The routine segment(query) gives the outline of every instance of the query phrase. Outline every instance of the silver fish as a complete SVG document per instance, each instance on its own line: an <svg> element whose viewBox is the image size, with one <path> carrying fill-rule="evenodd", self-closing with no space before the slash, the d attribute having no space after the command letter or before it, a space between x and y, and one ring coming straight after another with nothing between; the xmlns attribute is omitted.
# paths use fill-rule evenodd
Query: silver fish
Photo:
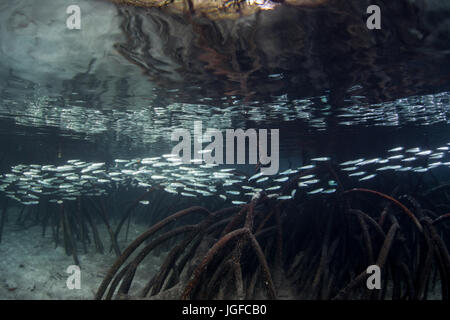
<svg viewBox="0 0 450 320"><path fill-rule="evenodd" d="M360 176L365 174L367 172L363 171L359 171L361 172L356 172L348 175L351 177L354 176Z"/></svg>
<svg viewBox="0 0 450 320"><path fill-rule="evenodd" d="M192 197L196 197L196 195L190 193L182 192L181 193L182 196Z"/></svg>
<svg viewBox="0 0 450 320"><path fill-rule="evenodd" d="M319 158L314 158L310 160L313 161L317 161L319 162L324 161L328 161L331 159L328 157L317 157Z"/></svg>
<svg viewBox="0 0 450 320"><path fill-rule="evenodd" d="M292 199L292 196L290 195L286 195L282 196L278 196L277 199L280 200L287 200Z"/></svg>
<svg viewBox="0 0 450 320"><path fill-rule="evenodd" d="M357 164L358 163L364 161L364 159L362 158L360 159L348 161L341 163L340 162L340 166L344 166Z"/></svg>
<svg viewBox="0 0 450 320"><path fill-rule="evenodd" d="M429 155L433 152L430 150L426 150L424 151L423 151L416 153L416 155L420 156L424 156Z"/></svg>
<svg viewBox="0 0 450 320"><path fill-rule="evenodd" d="M259 183L267 181L269 178L268 177L264 177L262 178L261 178L257 180L256 179L256 183Z"/></svg>
<svg viewBox="0 0 450 320"><path fill-rule="evenodd" d="M299 168L301 170L305 170L315 168L315 165L311 164L312 165L306 165Z"/></svg>
<svg viewBox="0 0 450 320"><path fill-rule="evenodd" d="M391 156L387 158L390 160L394 160L404 158L404 156L402 155L394 155L396 156Z"/></svg>
<svg viewBox="0 0 450 320"><path fill-rule="evenodd" d="M363 181L371 179L375 177L377 175L375 174L371 174L369 175L359 179L359 181Z"/></svg>
<svg viewBox="0 0 450 320"><path fill-rule="evenodd" d="M310 179L315 177L315 175L313 174L309 175L308 175L300 177L301 180Z"/></svg>
<svg viewBox="0 0 450 320"><path fill-rule="evenodd" d="M396 152L400 151L404 149L403 147L397 147L393 148L387 151L390 152Z"/></svg>
<svg viewBox="0 0 450 320"><path fill-rule="evenodd" d="M255 174L248 179L248 181L250 181L258 178L262 176L263 174L264 173L260 172L256 174Z"/></svg>
<svg viewBox="0 0 450 320"><path fill-rule="evenodd" d="M310 194L316 194L321 192L325 189L323 188L319 188L314 190L313 190L309 192L306 193Z"/></svg>
<svg viewBox="0 0 450 320"><path fill-rule="evenodd" d="M301 182L307 185L318 183L320 180L318 179L312 179L308 180Z"/></svg>

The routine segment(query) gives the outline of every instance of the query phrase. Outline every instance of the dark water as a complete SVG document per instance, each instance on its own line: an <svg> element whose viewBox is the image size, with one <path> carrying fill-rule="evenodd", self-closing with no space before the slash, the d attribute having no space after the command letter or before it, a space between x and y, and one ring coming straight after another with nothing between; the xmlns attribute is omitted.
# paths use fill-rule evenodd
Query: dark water
<svg viewBox="0 0 450 320"><path fill-rule="evenodd" d="M281 7L237 20L222 19L214 21L201 16L193 19L160 10L115 5L102 1L78 1L83 13L82 30L66 30L65 5L47 1L40 6L57 13L52 19L31 1L5 1L0 14L0 147L1 199L11 207L42 207L48 203L63 203L68 207L75 206L79 198L88 197L102 201L119 221L127 204L154 185L172 190L171 183L183 181L179 175L190 175L177 167L153 166L158 161L167 163L166 159L155 160L148 165L152 172L137 173L142 167L141 160L170 153L175 144L169 136L177 128L193 130L195 121L202 121L203 128L230 129L279 129L280 171L266 181L248 183L247 179L258 171L256 165L228 166L200 169L205 180L191 176L191 180L204 186L173 187L174 193L161 191L149 198L151 204L165 198L167 212L195 204L205 205L214 210L231 205L233 201L249 202L253 194L262 192L277 198L292 195L291 191L267 191L283 182L273 181L296 173L281 174L286 170L306 170L303 166L314 165L317 169L310 185L299 186L291 200L327 197L341 189L370 188L390 195L396 187L406 193L424 193L450 181L450 48L449 7L444 4L413 5L407 0L393 4L387 1L379 1L382 11L382 30L368 30L365 25L365 5L357 1L337 1L314 7ZM84 163L66 172L76 172L74 180L56 179L43 184L42 180L60 176L61 170L43 170L42 165L59 168L69 160L77 160ZM213 180L214 172L235 167L235 176L245 176L228 188L226 183L232 176ZM92 180L80 185L82 170L92 163L104 163ZM30 181L20 182L32 164L39 170ZM111 174L122 170L135 171L122 174L116 182ZM142 211L140 217L145 224L155 221ZM438 201L448 209L448 194Z"/></svg>

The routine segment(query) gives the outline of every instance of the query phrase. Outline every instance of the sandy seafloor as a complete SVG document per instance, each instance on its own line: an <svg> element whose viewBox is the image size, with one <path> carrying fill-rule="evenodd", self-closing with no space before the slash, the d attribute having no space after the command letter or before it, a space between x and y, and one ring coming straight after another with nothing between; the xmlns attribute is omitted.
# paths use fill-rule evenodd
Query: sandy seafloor
<svg viewBox="0 0 450 320"><path fill-rule="evenodd" d="M88 252L86 255L78 242L78 257L80 262L81 278L81 288L71 290L67 288L66 282L70 274L66 272L67 267L74 264L72 256L66 255L64 247L59 245L56 249L51 228L47 228L45 237L42 236L42 225L33 226L26 229L16 225L16 211L13 209L8 212L8 220L4 227L2 239L0 246L0 300L11 299L41 300L56 299L93 299L96 291L110 266L114 263L116 256L110 249L110 242L108 233L104 225L96 224L103 243L105 254L97 253L93 243L87 245ZM144 286L149 279L149 274L153 274L159 270L164 255L162 254L158 257L154 255L147 257L139 268L144 268L148 273L146 278L143 272L137 272L137 277L132 286L132 291ZM119 237L119 243L122 250L141 233L146 230L147 226L131 223L127 242L123 232Z"/></svg>

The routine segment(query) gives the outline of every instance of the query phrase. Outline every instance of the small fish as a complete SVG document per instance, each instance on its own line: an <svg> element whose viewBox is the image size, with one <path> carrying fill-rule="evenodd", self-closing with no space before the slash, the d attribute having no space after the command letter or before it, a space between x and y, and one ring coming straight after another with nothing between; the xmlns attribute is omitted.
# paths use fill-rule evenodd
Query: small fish
<svg viewBox="0 0 450 320"><path fill-rule="evenodd" d="M439 161L439 162L430 163L429 166L430 168L435 167L442 165L442 162Z"/></svg>
<svg viewBox="0 0 450 320"><path fill-rule="evenodd" d="M313 174L309 175L308 175L300 177L301 180L310 179L315 177L315 175Z"/></svg>
<svg viewBox="0 0 450 320"><path fill-rule="evenodd" d="M169 193L176 194L178 193L176 190L170 187L165 187L164 190Z"/></svg>
<svg viewBox="0 0 450 320"><path fill-rule="evenodd" d="M162 157L168 159L166 158L171 158L178 157L178 155L173 153L169 153L171 154L163 154Z"/></svg>
<svg viewBox="0 0 450 320"><path fill-rule="evenodd" d="M240 205L245 204L247 203L243 201L238 201L234 200L236 201L232 201L232 204L236 205Z"/></svg>
<svg viewBox="0 0 450 320"><path fill-rule="evenodd" d="M341 169L343 171L353 171L359 168L354 166L353 167L349 167Z"/></svg>
<svg viewBox="0 0 450 320"><path fill-rule="evenodd" d="M154 180L157 180L166 179L166 177L161 175L153 175L150 177Z"/></svg>
<svg viewBox="0 0 450 320"><path fill-rule="evenodd" d="M285 196L279 196L275 199L282 200L288 200L292 199L292 196L288 195L283 195Z"/></svg>
<svg viewBox="0 0 450 320"><path fill-rule="evenodd" d="M369 164L376 163L381 159L379 158L373 158L375 159L371 159L360 162L356 164L356 166L360 166Z"/></svg>
<svg viewBox="0 0 450 320"><path fill-rule="evenodd" d="M264 177L262 178L261 178L257 180L256 179L256 183L259 183L267 181L269 178L268 177Z"/></svg>
<svg viewBox="0 0 450 320"><path fill-rule="evenodd" d="M25 205L34 205L39 204L39 201L30 201L26 202L21 202Z"/></svg>
<svg viewBox="0 0 450 320"><path fill-rule="evenodd" d="M408 157L410 158L406 158L400 161L404 162L410 162L416 160L416 157Z"/></svg>
<svg viewBox="0 0 450 320"><path fill-rule="evenodd" d="M315 168L315 165L311 164L312 165L306 165L299 168L297 169L301 170L305 170Z"/></svg>
<svg viewBox="0 0 450 320"><path fill-rule="evenodd" d="M110 175L108 176L115 177L121 175L121 173L119 172L111 172L107 174Z"/></svg>
<svg viewBox="0 0 450 320"><path fill-rule="evenodd" d="M330 188L332 189L327 189L322 191L321 193L326 194L330 194L336 192L336 189L334 188Z"/></svg>
<svg viewBox="0 0 450 320"><path fill-rule="evenodd" d="M340 162L340 166L344 166L357 164L358 163L364 161L364 159L362 158L360 159L348 161L341 163Z"/></svg>
<svg viewBox="0 0 450 320"><path fill-rule="evenodd" d="M392 156L388 157L389 160L393 160L400 159L404 157L403 155L394 155L396 156Z"/></svg>
<svg viewBox="0 0 450 320"><path fill-rule="evenodd" d="M74 170L74 166L70 165L64 165L62 166L56 167L55 171L60 172L65 172L69 171Z"/></svg>
<svg viewBox="0 0 450 320"><path fill-rule="evenodd" d="M228 198L224 195L219 195L219 197L223 199L225 202L227 199Z"/></svg>
<svg viewBox="0 0 450 320"><path fill-rule="evenodd" d="M321 192L325 189L323 188L320 188L313 190L307 193L310 194L316 194Z"/></svg>
<svg viewBox="0 0 450 320"><path fill-rule="evenodd" d="M191 197L196 197L196 195L190 193L182 192L181 193L182 196Z"/></svg>
<svg viewBox="0 0 450 320"><path fill-rule="evenodd" d="M288 175L296 172L291 169L287 169L289 170L286 170L280 173L280 175Z"/></svg>
<svg viewBox="0 0 450 320"><path fill-rule="evenodd" d="M303 182L299 182L298 185L300 187L308 187L309 185Z"/></svg>
<svg viewBox="0 0 450 320"><path fill-rule="evenodd" d="M371 174L369 175L359 179L359 181L363 181L371 179L375 177L377 175L375 174Z"/></svg>
<svg viewBox="0 0 450 320"><path fill-rule="evenodd" d="M238 191L228 190L230 191L226 191L226 193L234 195L238 195L241 193Z"/></svg>
<svg viewBox="0 0 450 320"><path fill-rule="evenodd" d="M256 179L262 176L263 173L261 172L258 173L250 177L248 180L249 181Z"/></svg>
<svg viewBox="0 0 450 320"><path fill-rule="evenodd" d="M363 171L359 171L361 172L356 172L348 175L351 177L354 176L360 176L365 174L367 172Z"/></svg>
<svg viewBox="0 0 450 320"><path fill-rule="evenodd" d="M433 152L430 150L427 150L423 151L416 153L417 156L424 156L429 155Z"/></svg>
<svg viewBox="0 0 450 320"><path fill-rule="evenodd" d="M307 185L318 183L320 180L318 179L312 179L308 180L301 182Z"/></svg>
<svg viewBox="0 0 450 320"><path fill-rule="evenodd" d="M169 186L173 188L176 188L181 187L181 188L185 187L185 185L181 183L175 182L171 182Z"/></svg>
<svg viewBox="0 0 450 320"><path fill-rule="evenodd" d="M378 168L375 170L378 171L392 170L394 166L386 166Z"/></svg>
<svg viewBox="0 0 450 320"><path fill-rule="evenodd" d="M420 152L420 148L416 147L417 148L413 148L406 150L406 152L411 153L416 153Z"/></svg>
<svg viewBox="0 0 450 320"><path fill-rule="evenodd" d="M79 178L85 180L93 179L96 179L96 177L88 175L83 175Z"/></svg>
<svg viewBox="0 0 450 320"><path fill-rule="evenodd" d="M311 159L311 161L317 161L319 162L324 161L328 161L331 159L328 157L319 157Z"/></svg>
<svg viewBox="0 0 450 320"><path fill-rule="evenodd" d="M68 176L67 175L66 180L73 181L79 180L79 177L76 175L72 175L74 176Z"/></svg>
<svg viewBox="0 0 450 320"><path fill-rule="evenodd" d="M295 189L293 189L291 193L291 197L294 198L295 195L297 190Z"/></svg>
<svg viewBox="0 0 450 320"><path fill-rule="evenodd" d="M433 154L428 158L431 159L439 159L443 158L444 154L442 153L435 153L437 154Z"/></svg>
<svg viewBox="0 0 450 320"><path fill-rule="evenodd" d="M397 147L393 148L387 151L390 152L396 152L400 151L404 149L403 147Z"/></svg>
<svg viewBox="0 0 450 320"><path fill-rule="evenodd" d="M142 200L138 202L143 205L148 205L149 203L149 201L147 200Z"/></svg>
<svg viewBox="0 0 450 320"><path fill-rule="evenodd" d="M197 190L196 192L204 196L211 196L214 195L210 192L202 190Z"/></svg>
<svg viewBox="0 0 450 320"><path fill-rule="evenodd" d="M266 191L270 191L277 190L281 188L282 187L277 185L266 189Z"/></svg>
<svg viewBox="0 0 450 320"><path fill-rule="evenodd" d="M290 178L288 177L281 177L283 178L274 179L275 182L284 182L288 180Z"/></svg>

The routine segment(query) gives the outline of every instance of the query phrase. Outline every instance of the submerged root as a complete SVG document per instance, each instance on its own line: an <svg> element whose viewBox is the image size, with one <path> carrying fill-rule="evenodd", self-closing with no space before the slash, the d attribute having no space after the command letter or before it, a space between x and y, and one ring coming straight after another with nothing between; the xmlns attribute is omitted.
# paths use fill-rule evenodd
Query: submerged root
<svg viewBox="0 0 450 320"><path fill-rule="evenodd" d="M412 300L427 299L430 290L440 283L441 299L448 299L449 293L450 260L444 231L448 226L448 214L435 212L409 195L397 198L408 200L406 204L381 192L367 189L352 189L320 202L314 198L301 203L296 200L279 202L263 197L241 206L227 208L211 213L202 207L192 207L173 214L156 223L129 245L108 272L96 295L96 299L168 299L280 299L289 298L312 299L384 299L388 298ZM162 247L171 240L172 244L166 249L167 255L157 274L148 274L148 282L138 294L132 290L139 264L157 247ZM197 212L205 217L193 224L182 224L154 238L154 234L170 223ZM374 264L380 268L382 289L378 290L367 290L366 281L370 275L366 269ZM361 207L362 203L346 195L352 192L357 192L378 195L382 202L373 204L368 208ZM152 236L152 240L140 250L139 247Z"/></svg>
<svg viewBox="0 0 450 320"><path fill-rule="evenodd" d="M194 206L177 211L184 204L170 203L166 207L158 200L160 195L148 192L127 206L118 220L110 220L113 205L103 200L97 202L85 197L64 205L50 205L42 215L43 236L47 227L51 231L56 245L62 245L75 262L79 264L79 255L88 251L92 245L99 253L105 253L106 244L110 245L110 253L116 253L117 259L108 270L95 295L96 299L322 299L390 299L419 300L433 298L450 299L449 217L448 208L436 205L441 199L431 197L438 191L433 192L427 197L390 191L390 195L370 189L352 189L329 196L296 197L292 200L280 201L262 196L246 204L212 211L202 206ZM140 218L151 216L150 227L121 250L117 240L121 227L130 218L133 209ZM367 272L368 267L375 264L381 269L381 289L369 290L366 283L371 274ZM38 216L23 211L18 220L25 227ZM154 195L154 207L135 205L145 197ZM156 270L153 258L161 254L161 260ZM2 209L0 223L4 223L7 211ZM176 212L167 216L168 211Z"/></svg>

